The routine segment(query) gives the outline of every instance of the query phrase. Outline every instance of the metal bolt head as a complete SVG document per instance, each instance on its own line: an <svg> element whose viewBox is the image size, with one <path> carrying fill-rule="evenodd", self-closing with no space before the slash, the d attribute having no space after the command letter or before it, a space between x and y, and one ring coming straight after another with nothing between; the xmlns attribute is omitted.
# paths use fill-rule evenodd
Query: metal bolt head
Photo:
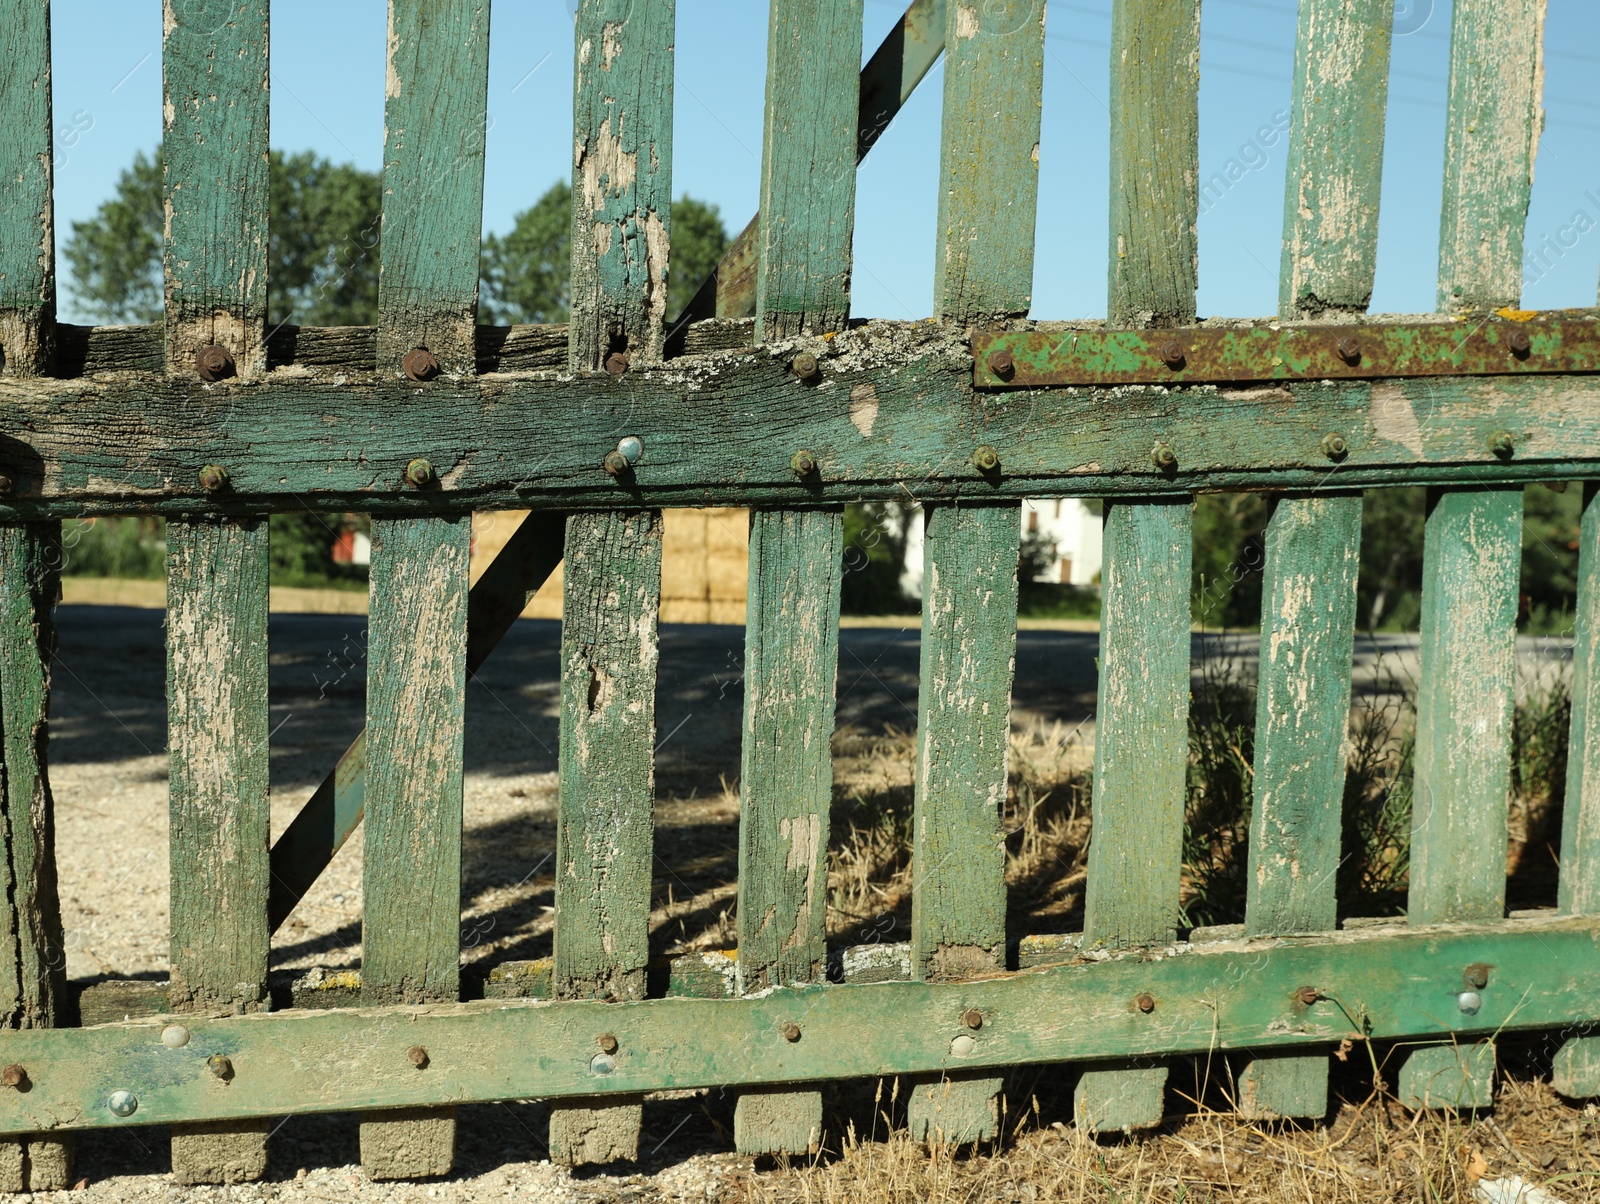
<svg viewBox="0 0 1600 1204"><path fill-rule="evenodd" d="M1135 1006L1140 1012L1148 1014L1154 1011L1156 1006L1156 1000L1150 993L1140 993L1133 1001Z"/></svg>
<svg viewBox="0 0 1600 1204"><path fill-rule="evenodd" d="M820 366L815 356L808 352L801 352L795 356L790 365L792 373L802 381L808 382L813 381L820 376Z"/></svg>
<svg viewBox="0 0 1600 1204"><path fill-rule="evenodd" d="M1474 990L1480 990L1486 987L1489 980L1489 966L1480 963L1467 966L1463 973L1463 982L1465 986Z"/></svg>
<svg viewBox="0 0 1600 1204"><path fill-rule="evenodd" d="M630 364L630 357L624 352L611 352L604 361L604 368L607 373L614 376L621 376L629 370Z"/></svg>
<svg viewBox="0 0 1600 1204"><path fill-rule="evenodd" d="M1458 1007L1461 1012L1468 1015L1475 1015L1481 1009L1482 1003L1481 995L1475 991L1463 991L1458 996Z"/></svg>
<svg viewBox="0 0 1600 1204"><path fill-rule="evenodd" d="M213 1076L224 1081L231 1080L234 1074L234 1069L230 1059L222 1055L213 1055L207 1059L207 1066Z"/></svg>
<svg viewBox="0 0 1600 1204"><path fill-rule="evenodd" d="M1175 468L1177 464L1177 458L1173 449L1167 443L1158 441L1154 446L1151 453L1152 464L1163 471Z"/></svg>
<svg viewBox="0 0 1600 1204"><path fill-rule="evenodd" d="M1163 364L1173 371L1181 370L1186 365L1186 355L1182 346L1176 340L1168 340L1159 345L1157 353Z"/></svg>
<svg viewBox="0 0 1600 1204"><path fill-rule="evenodd" d="M812 452L803 449L794 453L791 459L790 465L791 469L797 477L804 478L813 475L817 469L817 464Z"/></svg>
<svg viewBox="0 0 1600 1204"><path fill-rule="evenodd" d="M413 381L424 382L432 379L440 373L440 365L435 355L425 348L416 348L403 355L401 366L405 375Z"/></svg>
<svg viewBox="0 0 1600 1204"><path fill-rule="evenodd" d="M430 461L424 458L418 457L409 462L405 471L405 481L414 488L421 489L426 488L435 483L436 478L434 469Z"/></svg>
<svg viewBox="0 0 1600 1204"><path fill-rule="evenodd" d="M635 436L626 436L619 440L616 450L624 459L629 466L637 464L641 458L643 449L641 440Z"/></svg>
<svg viewBox="0 0 1600 1204"><path fill-rule="evenodd" d="M200 485L207 493L219 493L229 486L229 474L224 467L213 464L208 464L201 469L198 475Z"/></svg>
<svg viewBox="0 0 1600 1204"><path fill-rule="evenodd" d="M987 364L991 372L997 377L1003 380L1011 379L1015 371L1015 363L1013 353L1009 350L1002 348L991 353L987 358Z"/></svg>
<svg viewBox="0 0 1600 1204"><path fill-rule="evenodd" d="M1513 354L1519 358L1525 358L1531 353L1532 345L1531 335L1525 330L1519 329L1511 333L1508 340L1508 344Z"/></svg>
<svg viewBox="0 0 1600 1204"><path fill-rule="evenodd" d="M1320 998L1320 992L1313 986L1303 986L1296 993L1296 1001L1303 1005L1309 1006L1317 1002Z"/></svg>
<svg viewBox="0 0 1600 1204"><path fill-rule="evenodd" d="M1336 346L1337 353L1342 360L1353 366L1359 363L1362 356L1360 344L1352 337L1346 336L1340 338Z"/></svg>
<svg viewBox="0 0 1600 1204"><path fill-rule="evenodd" d="M1492 435L1490 441L1490 451L1499 458L1509 458L1515 451L1515 438L1509 431L1499 430Z"/></svg>
<svg viewBox="0 0 1600 1204"><path fill-rule="evenodd" d="M954 1037L951 1042L950 1048L952 1055L959 1057L970 1056L976 1048L976 1040L968 1034L962 1033Z"/></svg>
<svg viewBox="0 0 1600 1204"><path fill-rule="evenodd" d="M625 475L631 471L631 466L625 456L619 451L614 450L604 455L603 466L606 472L615 477Z"/></svg>
<svg viewBox="0 0 1600 1204"><path fill-rule="evenodd" d="M783 1025L782 1034L785 1040L790 1043L795 1043L799 1041L802 1035L800 1027L795 1022L790 1022Z"/></svg>
<svg viewBox="0 0 1600 1204"><path fill-rule="evenodd" d="M608 1033L600 1036L597 1043L600 1049L605 1053L609 1055L614 1055L617 1051L619 1047L619 1042L615 1035Z"/></svg>
<svg viewBox="0 0 1600 1204"><path fill-rule="evenodd" d="M963 1015L963 1022L967 1028L976 1030L982 1027L984 1020L982 1012L978 1009L972 1008L965 1011Z"/></svg>
<svg viewBox="0 0 1600 1204"><path fill-rule="evenodd" d="M999 466L1000 461L997 450L989 445L982 445L973 452L973 464L980 472L994 472Z"/></svg>
<svg viewBox="0 0 1600 1204"><path fill-rule="evenodd" d="M126 1117L131 1115L137 1110L138 1102L136 1095L126 1090L118 1090L111 1093L108 1100L108 1108L115 1115L119 1117Z"/></svg>
<svg viewBox="0 0 1600 1204"><path fill-rule="evenodd" d="M592 1058L590 1064L591 1071L598 1075L609 1075L615 1071L615 1062L612 1056L604 1053L597 1053Z"/></svg>
<svg viewBox="0 0 1600 1204"><path fill-rule="evenodd" d="M0 473L0 495L8 495L14 490L15 484L14 478L10 475L5 473Z"/></svg>
<svg viewBox="0 0 1600 1204"><path fill-rule="evenodd" d="M222 380L233 375L235 371L235 361L229 352L221 346L211 344L200 347L196 353L196 370L201 380L210 383Z"/></svg>
<svg viewBox="0 0 1600 1204"><path fill-rule="evenodd" d="M5 1066L0 1072L0 1084L10 1088L19 1088L27 1082L27 1075L25 1070L21 1065L13 1063Z"/></svg>
<svg viewBox="0 0 1600 1204"><path fill-rule="evenodd" d="M161 1042L168 1048L180 1048L186 1045L190 1038L190 1031L183 1025L175 1024L166 1026L161 1032Z"/></svg>
<svg viewBox="0 0 1600 1204"><path fill-rule="evenodd" d="M415 1045L407 1049L406 1056L411 1065L419 1069L427 1068L430 1060L426 1048L420 1045Z"/></svg>
<svg viewBox="0 0 1600 1204"><path fill-rule="evenodd" d="M1344 437L1337 433L1328 433L1322 441L1322 451L1326 458L1337 461L1345 458L1348 453L1348 446Z"/></svg>

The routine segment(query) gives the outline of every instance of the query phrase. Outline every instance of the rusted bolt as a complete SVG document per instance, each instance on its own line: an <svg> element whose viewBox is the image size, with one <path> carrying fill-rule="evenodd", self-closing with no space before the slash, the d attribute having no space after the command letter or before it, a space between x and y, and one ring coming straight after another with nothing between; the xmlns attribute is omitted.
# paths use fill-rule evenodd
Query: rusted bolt
<svg viewBox="0 0 1600 1204"><path fill-rule="evenodd" d="M965 1011L963 1015L963 1022L967 1028L976 1030L982 1027L984 1020L982 1012L979 1009L973 1008Z"/></svg>
<svg viewBox="0 0 1600 1204"><path fill-rule="evenodd" d="M21 1065L13 1063L5 1066L0 1072L0 1084L10 1088L21 1088L27 1081L27 1075L25 1070Z"/></svg>
<svg viewBox="0 0 1600 1204"><path fill-rule="evenodd" d="M1165 366L1174 371L1180 370L1186 365L1186 355L1181 345L1176 340L1169 340L1161 343L1157 350L1157 354Z"/></svg>
<svg viewBox="0 0 1600 1204"><path fill-rule="evenodd" d="M225 1081L231 1080L234 1074L234 1069L230 1059L222 1055L213 1055L207 1059L207 1067L216 1078Z"/></svg>
<svg viewBox="0 0 1600 1204"><path fill-rule="evenodd" d="M1000 460L996 449L988 445L982 445L973 452L973 464L980 472L993 472L998 468Z"/></svg>
<svg viewBox="0 0 1600 1204"><path fill-rule="evenodd" d="M402 359L402 369L405 375L412 380L422 382L433 379L440 372L440 365L434 354L425 348L416 348L406 353Z"/></svg>
<svg viewBox="0 0 1600 1204"><path fill-rule="evenodd" d="M1346 336L1339 339L1336 347L1337 353L1341 359L1352 366L1358 364L1362 357L1360 344L1352 337Z"/></svg>
<svg viewBox="0 0 1600 1204"><path fill-rule="evenodd" d="M1348 452L1347 442L1343 436L1337 433L1328 433L1322 441L1322 452L1328 459L1337 461L1345 458Z"/></svg>
<svg viewBox="0 0 1600 1204"><path fill-rule="evenodd" d="M1154 444L1151 454L1151 461L1154 466L1164 471L1174 469L1177 464L1177 458L1175 452L1167 443L1159 441Z"/></svg>
<svg viewBox="0 0 1600 1204"><path fill-rule="evenodd" d="M625 456L619 451L614 450L604 455L603 466L606 472L615 477L621 476L631 471L631 466Z"/></svg>
<svg viewBox="0 0 1600 1204"><path fill-rule="evenodd" d="M224 467L213 464L208 464L201 469L198 475L200 485L207 493L219 493L229 486L229 474Z"/></svg>
<svg viewBox="0 0 1600 1204"><path fill-rule="evenodd" d="M420 1070L427 1067L430 1061L427 1049L419 1044L408 1048L406 1056L411 1065Z"/></svg>
<svg viewBox="0 0 1600 1204"><path fill-rule="evenodd" d="M802 352L795 356L791 363L791 370L796 377L802 381L809 382L818 378L820 374L820 366L815 356L808 352Z"/></svg>
<svg viewBox="0 0 1600 1204"><path fill-rule="evenodd" d="M1156 1000L1150 993L1140 993L1133 1001L1135 1006L1140 1012L1148 1014L1154 1011L1156 1006Z"/></svg>
<svg viewBox="0 0 1600 1204"><path fill-rule="evenodd" d="M405 479L408 484L418 489L426 488L435 483L436 478L434 469L430 461L424 458L419 457L411 460L408 464L405 471Z"/></svg>
<svg viewBox="0 0 1600 1204"><path fill-rule="evenodd" d="M790 466L796 476L803 478L813 475L817 469L817 464L812 452L803 449L794 453L791 459Z"/></svg>
<svg viewBox="0 0 1600 1204"><path fill-rule="evenodd" d="M1492 435L1490 441L1490 449L1495 456L1502 458L1509 458L1515 452L1515 442L1514 437L1509 431L1499 430Z"/></svg>
<svg viewBox="0 0 1600 1204"><path fill-rule="evenodd" d="M614 1055L617 1051L619 1047L619 1042L615 1035L608 1033L601 1035L598 1039L598 1046L606 1055Z"/></svg>
<svg viewBox="0 0 1600 1204"><path fill-rule="evenodd" d="M1508 340L1508 344L1513 355L1520 359L1527 358L1531 352L1532 346L1531 336L1526 330L1518 329L1511 333Z"/></svg>
<svg viewBox="0 0 1600 1204"><path fill-rule="evenodd" d="M8 474L0 473L0 495L8 495L13 491L15 484L13 477Z"/></svg>
<svg viewBox="0 0 1600 1204"><path fill-rule="evenodd" d="M786 1023L782 1030L782 1034L785 1040L790 1043L797 1043L801 1038L801 1030L799 1026L793 1022Z"/></svg>
<svg viewBox="0 0 1600 1204"><path fill-rule="evenodd" d="M624 352L612 352L605 358L604 367L606 372L614 376L621 376L629 370L630 364L630 357Z"/></svg>
<svg viewBox="0 0 1600 1204"><path fill-rule="evenodd" d="M1010 350L1002 348L991 353L987 359L987 364L992 374L1003 380L1010 380L1014 374L1015 368L1014 356Z"/></svg>
<svg viewBox="0 0 1600 1204"><path fill-rule="evenodd" d="M1296 992L1296 999L1301 1005L1309 1006L1317 1002L1320 998L1320 992L1313 986L1303 986Z"/></svg>
<svg viewBox="0 0 1600 1204"><path fill-rule="evenodd" d="M209 383L218 381L233 375L235 371L235 361L226 348L213 344L200 347L196 353L196 369L200 379Z"/></svg>
<svg viewBox="0 0 1600 1204"><path fill-rule="evenodd" d="M1463 982L1465 986L1474 990L1480 990L1486 987L1489 980L1489 966L1480 963L1468 966L1463 973Z"/></svg>

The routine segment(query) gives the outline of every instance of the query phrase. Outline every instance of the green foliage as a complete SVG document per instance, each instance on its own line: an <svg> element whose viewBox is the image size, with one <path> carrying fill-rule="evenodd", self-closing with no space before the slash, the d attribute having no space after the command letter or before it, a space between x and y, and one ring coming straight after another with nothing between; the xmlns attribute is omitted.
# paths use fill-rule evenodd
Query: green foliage
<svg viewBox="0 0 1600 1204"><path fill-rule="evenodd" d="M378 175L347 165L335 165L308 152L288 156L273 150L269 164L268 324L357 325L374 323L376 314L381 187ZM119 178L112 198L102 204L94 219L74 223L64 251L72 272L72 293L97 321L116 323L155 323L162 319L163 160L159 149L153 159L140 153Z"/></svg>
<svg viewBox="0 0 1600 1204"><path fill-rule="evenodd" d="M269 517L269 548L270 582L274 585L314 588L364 588L367 578L366 566L336 564L333 559L333 546L339 532L348 524L364 531L369 525L365 519L306 513L278 513Z"/></svg>
<svg viewBox="0 0 1600 1204"><path fill-rule="evenodd" d="M165 550L165 521L154 517L103 517L67 520L63 523L62 538L63 557L62 572L68 576L106 577L130 579L158 579L164 576Z"/></svg>
<svg viewBox="0 0 1600 1204"><path fill-rule="evenodd" d="M1188 755L1182 859L1186 878L1185 921L1190 927L1242 922L1247 882L1249 821L1253 774L1256 692L1234 660L1225 655L1208 655L1201 662L1201 683L1192 696L1188 725Z"/></svg>
<svg viewBox="0 0 1600 1204"><path fill-rule="evenodd" d="M844 541L841 613L861 615L914 613L921 608L916 600L907 596L900 583L905 566L907 524L910 519L910 508L899 503L855 503L845 507L843 532Z"/></svg>
<svg viewBox="0 0 1600 1204"><path fill-rule="evenodd" d="M567 182L557 182L530 208L518 214L509 234L485 236L481 262L480 321L493 324L567 322L570 309L570 243L572 227L572 192ZM682 310L704 279L714 271L730 242L716 207L684 195L673 204L671 218L671 245L667 311L669 318Z"/></svg>
<svg viewBox="0 0 1600 1204"><path fill-rule="evenodd" d="M1191 603L1193 622L1204 628L1231 628L1259 624L1262 581L1264 531L1270 515L1270 501L1259 494L1204 494L1196 500L1194 519L1193 581Z"/></svg>
<svg viewBox="0 0 1600 1204"><path fill-rule="evenodd" d="M1368 630L1417 630L1420 619L1426 491L1420 487L1368 490L1363 499L1362 544L1358 576L1357 627Z"/></svg>

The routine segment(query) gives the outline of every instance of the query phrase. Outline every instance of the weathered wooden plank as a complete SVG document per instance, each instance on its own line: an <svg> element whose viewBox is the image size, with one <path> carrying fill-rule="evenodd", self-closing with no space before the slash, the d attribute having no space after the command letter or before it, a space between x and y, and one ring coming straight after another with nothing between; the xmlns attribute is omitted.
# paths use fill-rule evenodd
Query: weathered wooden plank
<svg viewBox="0 0 1600 1204"><path fill-rule="evenodd" d="M51 112L49 0L22 0L10 7L0 37L0 112L6 115L0 130L0 178L7 182L7 202L0 216L0 369L14 375L34 375L48 370L52 357L55 296L52 167L54 153Z"/></svg>
<svg viewBox="0 0 1600 1204"><path fill-rule="evenodd" d="M672 166L675 0L580 0L576 8L570 360L572 371L587 372L661 361L667 291Z"/></svg>
<svg viewBox="0 0 1600 1204"><path fill-rule="evenodd" d="M768 28L767 75L762 166L760 243L756 306L758 342L841 329L849 313L863 14L862 0L771 0Z"/></svg>
<svg viewBox="0 0 1600 1204"><path fill-rule="evenodd" d="M1103 603L1092 814L1093 824L1086 892L1085 945L1117 948L1171 941L1178 919L1182 828L1186 788L1192 510L1184 505L1117 502L1107 507L1104 532ZM1099 1131L1148 1127L1159 1122L1167 1067L1159 1063L1115 1073L1086 1071L1080 1080L1075 1101L1079 1122Z"/></svg>
<svg viewBox="0 0 1600 1204"><path fill-rule="evenodd" d="M264 370L267 280L268 138L268 0L197 4L164 0L163 76L164 94L165 230L163 248L166 301L166 355L170 371L194 377L198 349L213 344L228 352L239 375L254 375Z"/></svg>
<svg viewBox="0 0 1600 1204"><path fill-rule="evenodd" d="M270 1008L267 977L270 938L267 923L269 813L268 794L268 532L265 520L194 520L167 524L167 651L171 912L171 1007L174 1012L239 1013ZM224 1183L258 1179L265 1173L268 1124L181 1126L172 1131L172 1175L181 1183Z"/></svg>
<svg viewBox="0 0 1600 1204"><path fill-rule="evenodd" d="M742 990L752 993L772 986L824 981L826 960L827 854L833 771L831 758L843 545L843 513L838 510L757 510L751 514L739 840L738 975ZM740 1152L805 1154L816 1149L820 1140L821 1098L819 1092L741 1092L735 1109L735 1141Z"/></svg>
<svg viewBox="0 0 1600 1204"><path fill-rule="evenodd" d="M1015 664L1017 565L1021 526L1019 506L1004 503L927 507L913 847L912 962L918 980L959 981L1004 969L1007 901L1003 812L1007 793L1011 690ZM914 1085L907 1111L913 1138L960 1144L994 1137L998 1130L998 1078L954 1075Z"/></svg>
<svg viewBox="0 0 1600 1204"><path fill-rule="evenodd" d="M381 256L378 295L377 361L389 376L401 374L405 355L418 347L430 351L445 374L470 374L476 371L475 329L487 112L489 0L391 0L389 7Z"/></svg>
<svg viewBox="0 0 1600 1204"><path fill-rule="evenodd" d="M459 517L416 520L374 520L368 648L366 814L361 992L363 1004L414 1003L455 1000L459 987L460 853L463 797L462 754L470 520ZM362 1119L361 1137L362 1168L375 1179L447 1174L453 1161L454 1108Z"/></svg>
<svg viewBox="0 0 1600 1204"><path fill-rule="evenodd" d="M556 1099L742 1083L773 1084L990 1067L1271 1047L1333 1046L1354 1034L1346 1011L1330 999L1306 1008L1293 1001L1304 983L1336 984L1345 1007L1365 1018L1375 1041L1439 1033L1463 1042L1494 1033L1552 1027L1594 1016L1593 983L1600 972L1600 949L1593 918L1562 917L1414 929L1401 926L1281 940L1222 941L1160 958L1068 959L1074 963L956 984L907 982L777 989L760 996L718 999L672 998L617 1004L500 999L399 1010L336 1009L214 1019L184 1016L191 1040L176 1050L161 1043L161 1018L87 1029L35 1029L7 1034L7 1056L30 1071L33 1091L0 1095L0 1134L420 1105L443 1095L465 1102L544 1097ZM1439 1006L1457 990L1459 968L1476 962L1496 968L1476 1014ZM232 1058L237 1073L226 1091L218 1091L203 1062L218 1052ZM989 1019L954 1052L952 1020L973 1007ZM619 1048L605 1074L580 1055L608 1032ZM138 1106L124 1119L107 1106L114 1089L133 1092ZM422 1073L407 1060L406 1049L421 1044L430 1061ZM801 1026L800 1041L773 1040L789 1022ZM1142 992L1157 1000L1149 1014L1129 1005Z"/></svg>
<svg viewBox="0 0 1600 1204"><path fill-rule="evenodd" d="M1181 325L1194 321L1197 280L1198 142L1199 0L1118 0L1113 9L1110 99L1111 129L1111 232L1109 250L1109 311L1111 323L1159 326Z"/></svg>
<svg viewBox="0 0 1600 1204"><path fill-rule="evenodd" d="M562 639L562 712L557 829L553 984L559 998L633 1000L644 998L653 849L654 713L662 537L661 515L656 510L573 515L567 522ZM552 1108L550 1138L551 1157L574 1164L636 1158L641 1110L637 1100L602 1105ZM598 1033L574 1048L593 1048Z"/></svg>

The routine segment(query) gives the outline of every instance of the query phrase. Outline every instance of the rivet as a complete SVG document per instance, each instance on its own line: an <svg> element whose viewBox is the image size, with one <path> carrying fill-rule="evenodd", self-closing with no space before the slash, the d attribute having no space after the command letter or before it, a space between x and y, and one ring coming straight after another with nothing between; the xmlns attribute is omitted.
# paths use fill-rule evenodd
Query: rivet
<svg viewBox="0 0 1600 1204"><path fill-rule="evenodd" d="M1463 973L1463 982L1466 987L1476 990L1481 990L1487 986L1489 979L1489 966L1479 963L1468 966Z"/></svg>
<svg viewBox="0 0 1600 1204"><path fill-rule="evenodd" d="M590 1064L591 1071L598 1075L608 1075L614 1072L615 1066L614 1058L604 1053L597 1053L592 1058Z"/></svg>
<svg viewBox="0 0 1600 1204"><path fill-rule="evenodd" d="M1301 1005L1309 1006L1317 1002L1321 996L1317 988L1310 986L1303 986L1296 993L1296 999Z"/></svg>
<svg viewBox="0 0 1600 1204"><path fill-rule="evenodd" d="M119 1090L112 1092L108 1100L109 1110L118 1117L126 1117L132 1115L138 1108L138 1099L134 1094L126 1090Z"/></svg>
<svg viewBox="0 0 1600 1204"><path fill-rule="evenodd" d="M14 479L8 474L0 473L0 495L9 495L13 490L15 486Z"/></svg>
<svg viewBox="0 0 1600 1204"><path fill-rule="evenodd" d="M629 466L637 464L641 458L643 449L641 440L634 436L626 436L619 440L616 450L623 458Z"/></svg>
<svg viewBox="0 0 1600 1204"><path fill-rule="evenodd" d="M213 464L208 464L201 469L198 475L199 484L207 493L219 493L229 486L229 474L224 467Z"/></svg>
<svg viewBox="0 0 1600 1204"><path fill-rule="evenodd" d="M802 478L808 477L814 474L817 468L816 460L811 452L807 450L801 450L794 453L791 459L790 465L791 469L796 476Z"/></svg>
<svg viewBox="0 0 1600 1204"><path fill-rule="evenodd" d="M967 1027L975 1030L981 1028L984 1021L982 1012L977 1008L967 1009L963 1015L963 1022Z"/></svg>
<svg viewBox="0 0 1600 1204"><path fill-rule="evenodd" d="M423 1069L427 1067L430 1061L427 1049L419 1044L408 1048L406 1055L408 1062L418 1069Z"/></svg>
<svg viewBox="0 0 1600 1204"><path fill-rule="evenodd" d="M1157 353L1162 362L1170 369L1176 371L1182 369L1186 363L1186 355L1181 345L1176 340L1168 340L1158 346Z"/></svg>
<svg viewBox="0 0 1600 1204"><path fill-rule="evenodd" d="M960 1057L969 1056L976 1048L976 1041L972 1036L962 1033L952 1039L950 1048L952 1055Z"/></svg>
<svg viewBox="0 0 1600 1204"><path fill-rule="evenodd" d="M791 370L796 377L802 381L811 382L820 376L820 366L815 356L808 352L801 352L795 356L791 363Z"/></svg>
<svg viewBox="0 0 1600 1204"><path fill-rule="evenodd" d="M175 1024L167 1026L162 1030L161 1039L163 1045L169 1048L180 1048L186 1045L190 1039L190 1032L184 1025Z"/></svg>
<svg viewBox="0 0 1600 1204"><path fill-rule="evenodd" d="M10 1088L19 1088L27 1082L27 1075L25 1070L21 1065L13 1063L5 1066L0 1072L0 1084Z"/></svg>
<svg viewBox="0 0 1600 1204"><path fill-rule="evenodd" d="M1000 462L998 452L991 445L983 445L974 450L972 461L975 467L981 472L991 472L997 469Z"/></svg>
<svg viewBox="0 0 1600 1204"><path fill-rule="evenodd" d="M1177 458L1175 452L1167 443L1158 441L1152 448L1151 459L1154 466L1162 470L1171 470L1177 466Z"/></svg>
<svg viewBox="0 0 1600 1204"><path fill-rule="evenodd" d="M612 352L605 358L604 367L606 372L614 376L620 376L626 373L630 366L630 357L624 352Z"/></svg>
<svg viewBox="0 0 1600 1204"><path fill-rule="evenodd" d="M1499 430L1492 435L1490 441L1490 449L1495 456L1502 458L1509 458L1515 451L1515 438L1509 431Z"/></svg>
<svg viewBox="0 0 1600 1204"><path fill-rule="evenodd" d="M1336 348L1338 356L1347 363L1353 366L1359 363L1362 357L1360 344L1352 337L1346 336L1339 339Z"/></svg>
<svg viewBox="0 0 1600 1204"><path fill-rule="evenodd" d="M433 353L424 348L417 348L405 353L402 359L402 369L405 375L412 380L420 382L428 381L437 376L440 370L439 362Z"/></svg>
<svg viewBox="0 0 1600 1204"><path fill-rule="evenodd" d="M607 1033L602 1035L598 1038L598 1046L603 1052L609 1055L614 1055L617 1051L619 1047L619 1043L615 1035Z"/></svg>
<svg viewBox="0 0 1600 1204"><path fill-rule="evenodd" d="M417 489L423 489L435 483L435 471L429 460L419 457L411 460L408 464L405 471L406 482Z"/></svg>
<svg viewBox="0 0 1600 1204"><path fill-rule="evenodd" d="M1479 1011L1482 1005L1481 995L1475 991L1463 991L1458 996L1458 1007L1461 1012L1468 1015L1474 1015Z"/></svg>
<svg viewBox="0 0 1600 1204"><path fill-rule="evenodd" d="M1337 461L1345 458L1348 453L1348 446L1344 437L1337 433L1328 433L1322 440L1322 451L1326 458Z"/></svg>
<svg viewBox="0 0 1600 1204"><path fill-rule="evenodd" d="M1156 1006L1156 1000L1150 993L1140 993L1133 1001L1135 1006L1140 1012L1148 1014L1154 1011Z"/></svg>
<svg viewBox="0 0 1600 1204"><path fill-rule="evenodd" d="M225 1081L231 1080L234 1074L234 1069L230 1059L222 1055L213 1055L207 1059L207 1067L216 1078Z"/></svg>
<svg viewBox="0 0 1600 1204"><path fill-rule="evenodd" d="M991 353L987 359L987 364L992 374L1003 380L1010 380L1014 374L1015 368L1014 356L1010 350L1002 348Z"/></svg>
<svg viewBox="0 0 1600 1204"><path fill-rule="evenodd" d="M1508 343L1511 351L1518 359L1525 358L1530 354L1532 347L1532 340L1530 334L1525 330L1519 329L1514 331L1509 335Z"/></svg>
<svg viewBox="0 0 1600 1204"><path fill-rule="evenodd" d="M204 382L212 383L234 375L236 362L226 348L213 344L200 347L196 353L196 369L199 376Z"/></svg>
<svg viewBox="0 0 1600 1204"><path fill-rule="evenodd" d="M795 1043L799 1041L802 1035L800 1027L792 1021L783 1026L782 1033L785 1040L790 1043Z"/></svg>

